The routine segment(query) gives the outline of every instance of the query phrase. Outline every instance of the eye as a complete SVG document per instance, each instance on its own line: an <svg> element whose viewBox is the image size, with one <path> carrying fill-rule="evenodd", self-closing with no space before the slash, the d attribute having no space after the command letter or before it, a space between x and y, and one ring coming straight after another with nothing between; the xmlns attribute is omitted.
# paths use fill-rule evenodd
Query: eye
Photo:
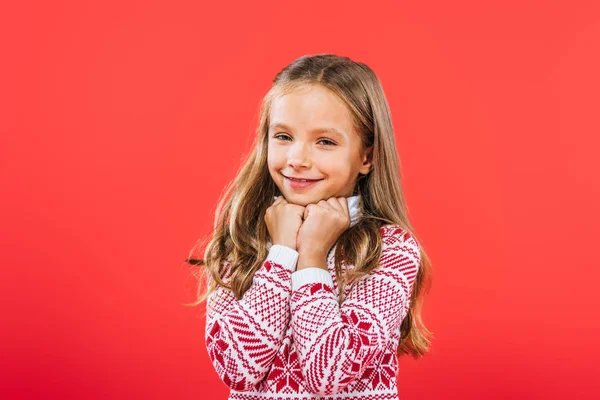
<svg viewBox="0 0 600 400"><path fill-rule="evenodd" d="M337 144L336 143L329 139L323 138L324 139L320 139L317 143L325 142L324 143L323 145L328 146L334 146ZM273 136L274 139L278 139L280 138L283 140L291 139L289 136L289 135L282 133L278 133Z"/></svg>
<svg viewBox="0 0 600 400"><path fill-rule="evenodd" d="M289 136L285 134L277 134L272 137L276 139L282 137L288 137L289 139Z"/></svg>
<svg viewBox="0 0 600 400"><path fill-rule="evenodd" d="M336 144L336 143L328 139L322 139L318 141L321 142L327 142L326 146L335 146Z"/></svg>

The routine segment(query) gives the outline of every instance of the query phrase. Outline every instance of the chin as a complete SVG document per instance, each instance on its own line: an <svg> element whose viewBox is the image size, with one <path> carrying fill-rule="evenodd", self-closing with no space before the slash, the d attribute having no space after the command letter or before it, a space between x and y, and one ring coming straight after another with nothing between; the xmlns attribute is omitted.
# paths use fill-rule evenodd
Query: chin
<svg viewBox="0 0 600 400"><path fill-rule="evenodd" d="M287 194L283 194L287 202L292 203L298 205L305 206L308 204L310 204L310 200L305 196L294 194Z"/></svg>
<svg viewBox="0 0 600 400"><path fill-rule="evenodd" d="M298 193L287 194L283 193L284 197L288 202L298 205L303 206L310 204L317 204L320 200L327 199L321 196L312 194L296 194Z"/></svg>

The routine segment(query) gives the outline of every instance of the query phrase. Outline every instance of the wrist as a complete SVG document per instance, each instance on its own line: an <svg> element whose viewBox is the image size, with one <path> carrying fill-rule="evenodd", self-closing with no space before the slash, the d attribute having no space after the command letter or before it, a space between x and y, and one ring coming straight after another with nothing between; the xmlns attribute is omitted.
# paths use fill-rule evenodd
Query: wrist
<svg viewBox="0 0 600 400"><path fill-rule="evenodd" d="M273 245L280 245L285 246L297 251L296 244L286 243L282 241L277 241L272 244Z"/></svg>
<svg viewBox="0 0 600 400"><path fill-rule="evenodd" d="M327 270L327 254L320 252L312 252L308 253L304 252L299 254L297 266L297 270L306 268L313 267L321 268Z"/></svg>

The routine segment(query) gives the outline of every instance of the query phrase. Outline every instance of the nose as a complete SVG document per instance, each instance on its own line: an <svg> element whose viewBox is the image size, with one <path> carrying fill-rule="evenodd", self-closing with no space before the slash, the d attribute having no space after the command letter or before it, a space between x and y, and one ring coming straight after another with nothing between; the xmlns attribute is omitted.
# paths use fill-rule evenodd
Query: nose
<svg viewBox="0 0 600 400"><path fill-rule="evenodd" d="M309 168L311 167L311 163L310 150L307 150L305 145L298 141L291 146L288 153L288 165L296 169L304 167Z"/></svg>

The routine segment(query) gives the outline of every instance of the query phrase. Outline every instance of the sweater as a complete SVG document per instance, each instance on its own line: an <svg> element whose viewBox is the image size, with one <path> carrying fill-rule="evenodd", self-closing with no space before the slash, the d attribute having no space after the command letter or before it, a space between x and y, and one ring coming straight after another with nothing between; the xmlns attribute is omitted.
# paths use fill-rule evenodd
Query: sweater
<svg viewBox="0 0 600 400"><path fill-rule="evenodd" d="M396 352L401 333L400 326L408 311L412 289L420 263L420 252L416 240L398 225L385 225L380 228L383 244L379 265L367 275L344 288L344 300L340 306L334 264L335 244L327 256L328 271L315 267L295 271L299 253L288 246L268 244L268 255L254 275L252 284L239 301L231 291L220 286L208 296L205 332L205 342L209 357L219 377L230 389L228 400L298 399L365 399L373 400L398 399L397 381L398 365ZM352 226L360 217L361 195L347 198ZM224 262L222 276L226 283L230 277L229 262ZM349 270L354 266L342 264L342 270Z"/></svg>

